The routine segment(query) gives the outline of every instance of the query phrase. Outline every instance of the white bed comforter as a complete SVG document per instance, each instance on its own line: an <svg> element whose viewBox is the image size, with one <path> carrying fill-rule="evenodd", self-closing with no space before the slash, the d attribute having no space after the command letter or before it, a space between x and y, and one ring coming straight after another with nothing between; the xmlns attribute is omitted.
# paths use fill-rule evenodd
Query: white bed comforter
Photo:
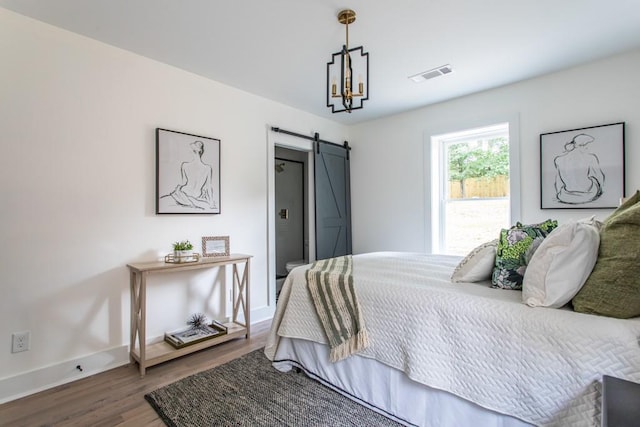
<svg viewBox="0 0 640 427"><path fill-rule="evenodd" d="M353 256L354 281L371 342L370 347L359 354L403 371L413 380L457 395L487 408L538 425L595 426L600 424L601 377L605 374L640 382L640 319L623 320L577 313L567 309L531 308L522 303L522 292L490 288L488 283L451 283L449 278L460 257L385 252ZM283 287L265 353L273 361L279 337L299 338L321 343L327 342L306 287L305 276L306 267L299 267L290 274Z"/></svg>

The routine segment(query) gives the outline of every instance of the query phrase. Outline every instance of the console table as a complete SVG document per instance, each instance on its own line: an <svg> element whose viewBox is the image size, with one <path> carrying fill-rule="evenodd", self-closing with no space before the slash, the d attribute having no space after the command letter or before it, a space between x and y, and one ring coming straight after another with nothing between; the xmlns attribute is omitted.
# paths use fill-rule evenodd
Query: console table
<svg viewBox="0 0 640 427"><path fill-rule="evenodd" d="M146 368L235 338L243 337L250 338L250 309L249 305L250 283L250 263L251 255L233 254L229 256L220 257L200 258L197 262L175 263L158 262L132 263L127 265L130 271L131 313L130 320L130 363L138 363L141 377L145 376ZM226 334L188 346L177 349L164 341L146 345L146 299L147 277L151 274L158 274L228 266L233 265L233 293L232 300L233 312L231 322L224 324L228 329ZM241 312L244 322L239 321L238 316ZM240 275L240 268L244 263L244 269Z"/></svg>

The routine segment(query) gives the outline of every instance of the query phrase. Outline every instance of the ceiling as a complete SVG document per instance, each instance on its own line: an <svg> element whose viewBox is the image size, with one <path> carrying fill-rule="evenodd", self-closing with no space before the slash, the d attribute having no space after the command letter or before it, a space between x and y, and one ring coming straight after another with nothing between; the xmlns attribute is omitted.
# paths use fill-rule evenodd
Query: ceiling
<svg viewBox="0 0 640 427"><path fill-rule="evenodd" d="M1 7L186 70L260 96L345 124L355 124L545 74L640 47L640 0L632 0L375 0L0 0ZM350 47L363 46L370 56L370 98L361 110L332 114L325 100L326 64L345 42L345 27L337 21L337 13L344 8L354 9L358 18L349 28ZM446 64L451 64L454 73L416 84L407 77Z"/></svg>

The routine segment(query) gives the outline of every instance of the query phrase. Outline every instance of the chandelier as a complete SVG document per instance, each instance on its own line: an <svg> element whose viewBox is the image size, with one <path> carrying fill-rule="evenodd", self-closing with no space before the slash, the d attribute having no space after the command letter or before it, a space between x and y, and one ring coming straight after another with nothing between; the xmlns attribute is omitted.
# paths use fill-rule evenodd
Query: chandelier
<svg viewBox="0 0 640 427"><path fill-rule="evenodd" d="M347 9L339 12L338 21L346 26L346 42L343 46L341 51L333 54L331 62L327 63L327 107L331 107L332 113L345 112L351 113L352 110L363 108L363 102L368 99L369 89L368 64L369 54L364 52L363 47L349 48L349 25L355 21L356 15L353 10ZM354 76L356 81L354 92Z"/></svg>

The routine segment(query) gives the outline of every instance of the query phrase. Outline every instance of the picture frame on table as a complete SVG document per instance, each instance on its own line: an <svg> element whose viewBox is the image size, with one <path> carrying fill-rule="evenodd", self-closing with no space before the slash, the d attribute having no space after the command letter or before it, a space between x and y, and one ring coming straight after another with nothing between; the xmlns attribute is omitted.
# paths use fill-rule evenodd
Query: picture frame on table
<svg viewBox="0 0 640 427"><path fill-rule="evenodd" d="M156 214L220 214L220 147L221 141L217 139L164 129L156 127Z"/></svg>
<svg viewBox="0 0 640 427"><path fill-rule="evenodd" d="M540 134L540 173L541 209L576 209L617 208L625 192L625 122L609 124Z"/></svg>
<svg viewBox="0 0 640 427"><path fill-rule="evenodd" d="M212 257L229 256L230 254L229 236L203 236L202 239L202 253L203 257Z"/></svg>

